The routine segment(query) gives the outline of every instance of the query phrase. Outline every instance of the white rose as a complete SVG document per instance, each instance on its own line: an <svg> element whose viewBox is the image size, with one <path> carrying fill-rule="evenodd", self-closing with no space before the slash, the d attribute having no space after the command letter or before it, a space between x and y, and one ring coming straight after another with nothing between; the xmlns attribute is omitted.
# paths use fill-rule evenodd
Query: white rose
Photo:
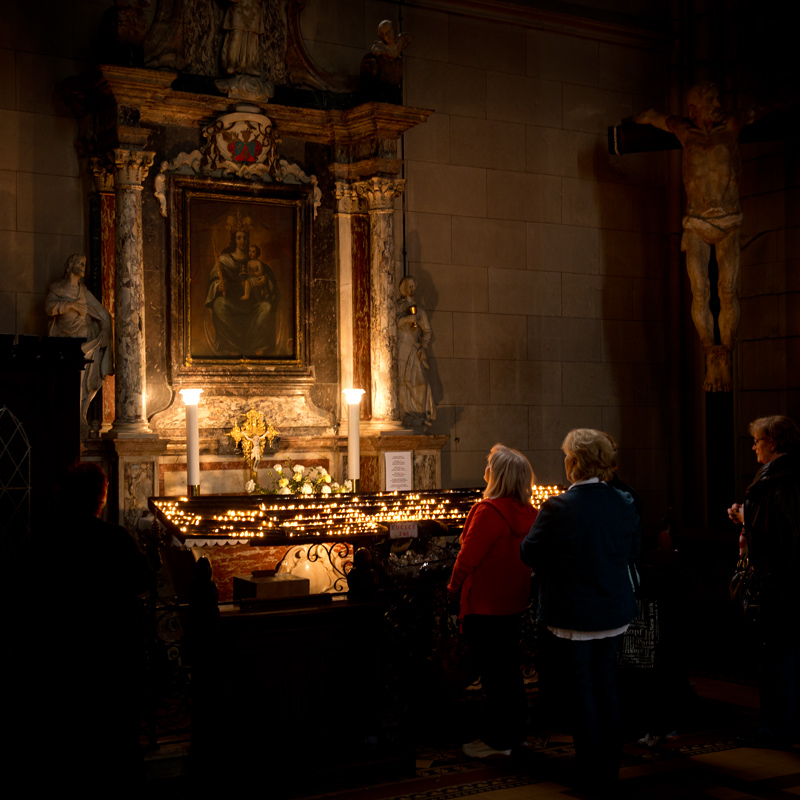
<svg viewBox="0 0 800 800"><path fill-rule="evenodd" d="M301 492L304 494L310 494L314 491L313 490L312 486L310 484L304 483L301 488Z"/></svg>
<svg viewBox="0 0 800 800"><path fill-rule="evenodd" d="M281 473L282 473L282 466L280 465L276 465L274 468L276 472Z"/></svg>
<svg viewBox="0 0 800 800"><path fill-rule="evenodd" d="M322 490L322 494L330 494L331 492L331 487L327 485L323 485Z"/></svg>
<svg viewBox="0 0 800 800"><path fill-rule="evenodd" d="M288 486L289 482L289 480L285 478L281 478L278 482L279 487L284 487Z"/></svg>
<svg viewBox="0 0 800 800"><path fill-rule="evenodd" d="M286 487L281 487L278 492L279 495L287 495L291 494L290 490Z"/></svg>
<svg viewBox="0 0 800 800"><path fill-rule="evenodd" d="M298 464L293 466L293 471L296 473L303 473L305 469L303 465Z"/></svg>
<svg viewBox="0 0 800 800"><path fill-rule="evenodd" d="M345 491L349 492L352 491L352 481L349 479L345 481L344 485Z"/></svg>
<svg viewBox="0 0 800 800"><path fill-rule="evenodd" d="M255 489L256 485L254 481L250 480L245 483L245 488L248 493L253 493Z"/></svg>
<svg viewBox="0 0 800 800"><path fill-rule="evenodd" d="M327 472L324 475L324 479L326 483L331 483L332 478L331 477Z"/></svg>

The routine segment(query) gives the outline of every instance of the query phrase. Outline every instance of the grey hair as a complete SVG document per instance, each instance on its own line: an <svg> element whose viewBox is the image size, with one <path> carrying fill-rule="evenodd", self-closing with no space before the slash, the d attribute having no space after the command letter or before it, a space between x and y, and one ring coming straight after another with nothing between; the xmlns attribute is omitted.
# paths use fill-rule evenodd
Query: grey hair
<svg viewBox="0 0 800 800"><path fill-rule="evenodd" d="M795 452L800 446L800 432L796 423L790 418L780 415L773 415L756 419L749 424L748 431L752 437L756 437L760 434L764 434L772 441L777 451L783 454Z"/></svg>
<svg viewBox="0 0 800 800"><path fill-rule="evenodd" d="M604 432L593 429L573 429L567 435L562 444L562 449L566 455L572 454L577 460L577 464L572 472L570 479L574 482L597 477L604 481L610 480L613 476L613 472L616 466L616 446L614 440Z"/></svg>

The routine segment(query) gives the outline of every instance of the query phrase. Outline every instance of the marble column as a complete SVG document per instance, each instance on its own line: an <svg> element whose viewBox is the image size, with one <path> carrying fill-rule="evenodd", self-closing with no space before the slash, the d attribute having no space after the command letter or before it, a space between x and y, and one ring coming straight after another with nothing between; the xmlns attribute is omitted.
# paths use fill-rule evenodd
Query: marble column
<svg viewBox="0 0 800 800"><path fill-rule="evenodd" d="M354 184L358 195L367 200L370 222L370 353L372 428L397 429L401 427L398 391L397 337L395 285L394 201L404 190L406 180L375 177Z"/></svg>
<svg viewBox="0 0 800 800"><path fill-rule="evenodd" d="M371 414L369 330L370 309L369 290L369 221L364 203L359 197L355 187L350 183L337 182L335 187L336 207L336 246L338 267L340 367L340 388L362 388L366 393L360 406L361 419L369 419ZM348 405L341 395L339 421L341 431L346 432L348 424Z"/></svg>
<svg viewBox="0 0 800 800"><path fill-rule="evenodd" d="M142 240L142 184L154 159L154 152L115 149L113 153L115 190L115 232L116 236L115 259L115 337L116 361L115 418L109 434L112 438L139 438L143 436L154 436L147 423L146 405L145 324L144 274Z"/></svg>

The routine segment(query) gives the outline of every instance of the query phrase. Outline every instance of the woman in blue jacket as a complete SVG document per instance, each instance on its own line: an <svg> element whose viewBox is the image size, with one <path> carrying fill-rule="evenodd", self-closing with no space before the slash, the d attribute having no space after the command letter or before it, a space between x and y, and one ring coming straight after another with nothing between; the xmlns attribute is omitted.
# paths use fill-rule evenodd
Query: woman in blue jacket
<svg viewBox="0 0 800 800"><path fill-rule="evenodd" d="M539 621L550 633L548 645L569 688L568 697L559 700L570 704L577 766L582 784L601 793L613 787L618 777L620 750L618 699L616 689L616 656L620 638L638 612L628 571L629 560L638 554L640 541L640 520L631 496L608 485L616 465L614 443L605 433L590 429L570 430L563 443L566 477L572 485L566 493L547 499L521 548L521 558L540 578Z"/></svg>

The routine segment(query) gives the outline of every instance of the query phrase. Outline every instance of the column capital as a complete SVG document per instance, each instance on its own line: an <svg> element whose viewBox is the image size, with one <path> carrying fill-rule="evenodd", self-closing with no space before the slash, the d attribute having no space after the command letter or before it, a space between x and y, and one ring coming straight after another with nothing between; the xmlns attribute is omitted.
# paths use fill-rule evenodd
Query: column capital
<svg viewBox="0 0 800 800"><path fill-rule="evenodd" d="M398 179L374 177L353 184L359 197L367 199L369 211L389 211L394 209L394 199L402 194L406 183L405 179Z"/></svg>
<svg viewBox="0 0 800 800"><path fill-rule="evenodd" d="M347 182L336 181L335 186L334 195L337 202L336 213L345 214L350 214L363 213L365 210L362 199L358 192L355 184Z"/></svg>
<svg viewBox="0 0 800 800"><path fill-rule="evenodd" d="M140 187L147 176L149 169L152 165L156 154L150 151L135 151L119 148L115 148L113 152L115 171L114 176L117 186Z"/></svg>
<svg viewBox="0 0 800 800"><path fill-rule="evenodd" d="M100 193L113 193L114 189L114 162L107 156L90 158L90 167L93 178L96 191Z"/></svg>

